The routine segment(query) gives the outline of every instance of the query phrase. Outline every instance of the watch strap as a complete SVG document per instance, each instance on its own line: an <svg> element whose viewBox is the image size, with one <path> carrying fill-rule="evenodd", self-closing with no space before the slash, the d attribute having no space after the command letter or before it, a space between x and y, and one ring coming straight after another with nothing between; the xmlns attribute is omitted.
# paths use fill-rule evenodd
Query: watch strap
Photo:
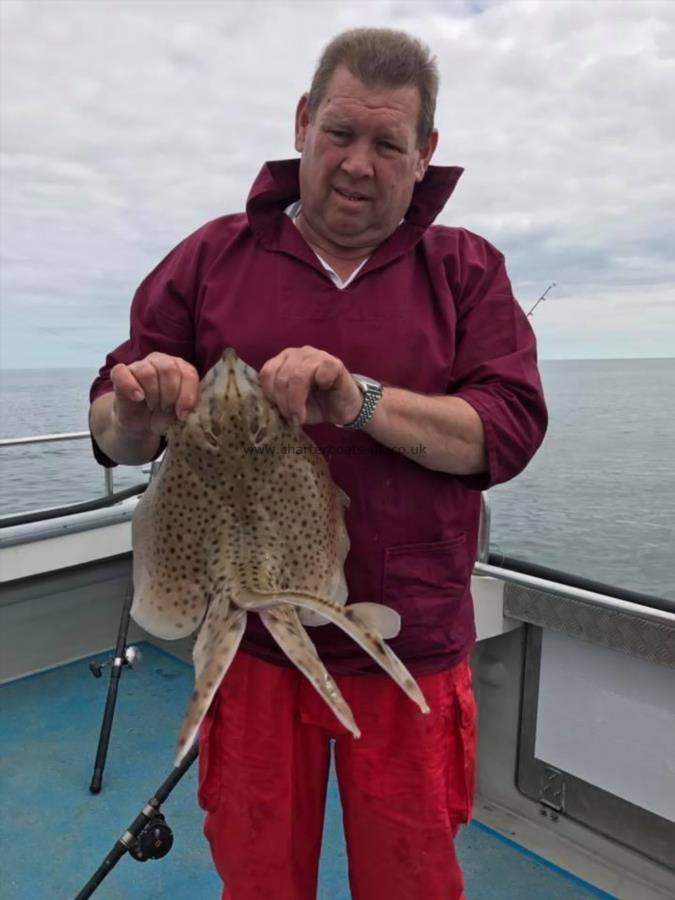
<svg viewBox="0 0 675 900"><path fill-rule="evenodd" d="M350 430L357 430L363 428L373 416L375 409L381 398L383 389L381 384L373 379L363 376L352 374L352 375L363 395L363 400L361 409L358 415L352 422L340 426Z"/></svg>

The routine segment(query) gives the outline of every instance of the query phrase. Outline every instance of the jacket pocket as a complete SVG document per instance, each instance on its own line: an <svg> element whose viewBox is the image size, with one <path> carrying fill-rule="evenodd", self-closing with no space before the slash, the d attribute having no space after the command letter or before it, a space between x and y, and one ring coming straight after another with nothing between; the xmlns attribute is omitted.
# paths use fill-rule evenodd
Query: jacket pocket
<svg viewBox="0 0 675 900"><path fill-rule="evenodd" d="M385 551L384 571L382 592L383 602L398 612L401 618L401 631L392 642L392 649L404 660L440 658L455 658L467 649L475 635L469 585L472 557L464 532L458 532L442 541L389 547Z"/></svg>
<svg viewBox="0 0 675 900"><path fill-rule="evenodd" d="M402 635L421 628L450 627L467 589L471 561L466 546L466 536L462 531L442 541L392 546L385 549L383 584L383 602L395 609L402 617Z"/></svg>

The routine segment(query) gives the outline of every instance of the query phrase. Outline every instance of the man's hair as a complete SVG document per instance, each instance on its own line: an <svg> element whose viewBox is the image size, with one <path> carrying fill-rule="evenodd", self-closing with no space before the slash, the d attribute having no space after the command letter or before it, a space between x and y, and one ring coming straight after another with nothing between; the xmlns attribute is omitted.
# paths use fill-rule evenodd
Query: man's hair
<svg viewBox="0 0 675 900"><path fill-rule="evenodd" d="M427 46L417 39L403 32L389 29L361 28L348 30L336 36L325 48L320 58L314 75L308 97L308 110L310 121L314 119L319 106L324 98L328 83L337 68L343 66L356 78L368 86L392 87L417 86L420 98L420 111L417 126L417 143L419 147L429 138L434 126L434 116L439 83L438 67Z"/></svg>

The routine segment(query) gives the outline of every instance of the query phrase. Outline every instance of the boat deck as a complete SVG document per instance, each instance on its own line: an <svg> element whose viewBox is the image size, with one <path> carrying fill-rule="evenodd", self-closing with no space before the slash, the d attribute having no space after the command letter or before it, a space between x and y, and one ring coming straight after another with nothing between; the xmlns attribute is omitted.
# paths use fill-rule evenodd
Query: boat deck
<svg viewBox="0 0 675 900"><path fill-rule="evenodd" d="M88 792L108 681L107 668L99 681L91 676L87 659L0 686L1 725L0 795L3 899L8 900L34 900L38 897L73 898L89 879L112 846L171 770L175 737L192 685L192 667L152 646L142 644L143 659L136 669L122 674L102 792L97 797ZM221 883L212 867L202 828L202 814L196 803L196 764L174 790L162 809L174 834L174 847L164 859L139 864L126 854L94 894L102 900L219 899ZM458 850L465 876L467 900L579 900L611 896L563 872L474 820L458 837ZM329 788L318 896L322 900L349 900L349 891L338 791L332 776Z"/></svg>

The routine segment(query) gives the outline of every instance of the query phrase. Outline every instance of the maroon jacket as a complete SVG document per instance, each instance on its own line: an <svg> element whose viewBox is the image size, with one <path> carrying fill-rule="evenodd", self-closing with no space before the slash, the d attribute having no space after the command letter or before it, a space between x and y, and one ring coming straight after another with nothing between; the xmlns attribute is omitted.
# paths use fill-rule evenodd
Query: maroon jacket
<svg viewBox="0 0 675 900"><path fill-rule="evenodd" d="M391 645L415 675L436 672L460 662L476 640L469 579L476 553L481 490L514 477L525 467L544 437L547 417L536 361L535 337L513 294L501 254L484 239L463 229L432 225L463 170L431 166L416 188L404 222L378 247L351 285L338 290L283 209L299 197L298 159L266 163L250 191L246 212L212 220L180 243L142 282L131 305L131 338L110 354L91 388L91 400L111 389L109 371L117 362L132 362L155 350L185 358L203 375L230 344L255 369L287 346L313 345L340 358L348 369L418 393L460 396L476 409L485 427L489 473L462 477L432 471L378 443L363 432L353 432L325 424L306 428L327 457L333 477L352 500L346 517L351 545L345 568L351 601L380 601L400 610L403 626ZM377 665L334 625L312 628L311 635L330 671L341 674L379 672ZM242 648L268 661L288 663L256 616L251 617ZM113 463L94 445L95 457L105 466Z"/></svg>

